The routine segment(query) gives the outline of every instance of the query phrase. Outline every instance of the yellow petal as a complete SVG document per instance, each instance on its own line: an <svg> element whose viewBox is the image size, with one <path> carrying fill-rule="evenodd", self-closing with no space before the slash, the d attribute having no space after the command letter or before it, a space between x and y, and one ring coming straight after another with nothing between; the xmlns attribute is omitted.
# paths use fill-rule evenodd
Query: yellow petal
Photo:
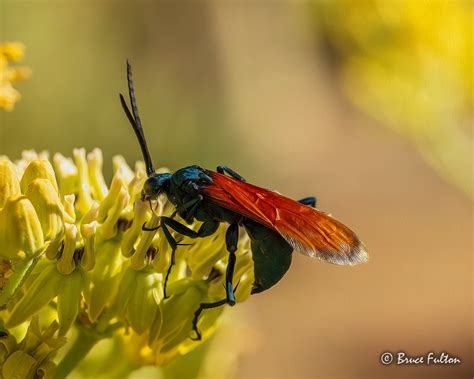
<svg viewBox="0 0 474 379"><path fill-rule="evenodd" d="M81 234L83 238L84 244L84 251L81 260L81 266L85 269L83 270L89 271L93 269L95 264L95 234L98 222L94 221L88 224L81 224Z"/></svg>
<svg viewBox="0 0 474 379"><path fill-rule="evenodd" d="M103 161L102 151L97 148L87 155L88 173L89 178L91 186L92 196L93 194L94 199L101 201L104 199L108 192L108 188L107 187L102 173Z"/></svg>
<svg viewBox="0 0 474 379"><path fill-rule="evenodd" d="M128 183L133 179L134 175L134 173L128 165L124 157L120 155L118 155L113 157L113 163L114 171L115 173L120 172L121 175L126 183Z"/></svg>
<svg viewBox="0 0 474 379"><path fill-rule="evenodd" d="M29 163L24 172L20 183L22 192L25 193L29 184L34 180L40 178L45 179L50 181L57 194L58 192L58 187L55 174L52 166L49 161L45 160L34 160Z"/></svg>
<svg viewBox="0 0 474 379"><path fill-rule="evenodd" d="M142 227L148 217L149 206L147 202L142 202L141 200L137 200L134 205L134 215L131 226L126 230L123 236L122 245L121 243L122 254L126 257L132 256L135 251L134 246L139 236L142 232Z"/></svg>
<svg viewBox="0 0 474 379"><path fill-rule="evenodd" d="M112 239L117 234L118 230L118 222L121 216L123 211L126 207L129 201L130 196L125 188L121 188L116 198L112 207L108 211L107 216L101 226L101 236L105 239Z"/></svg>
<svg viewBox="0 0 474 379"><path fill-rule="evenodd" d="M58 271L64 275L68 275L75 270L75 266L74 255L76 247L76 241L78 232L75 224L65 224L65 229L64 246L62 254L57 263Z"/></svg>
<svg viewBox="0 0 474 379"><path fill-rule="evenodd" d="M61 196L73 194L77 193L78 181L78 172L77 168L71 158L65 158L61 153L56 153L53 158L54 167L59 181L60 187Z"/></svg>
<svg viewBox="0 0 474 379"><path fill-rule="evenodd" d="M73 152L74 159L78 172L79 182L77 199L76 204L76 209L82 216L91 208L92 202L90 183L89 179L87 163L85 149L74 149Z"/></svg>
<svg viewBox="0 0 474 379"><path fill-rule="evenodd" d="M21 193L20 185L17 174L16 170L12 162L7 159L0 159L0 209L3 208L6 201L10 196L17 195Z"/></svg>

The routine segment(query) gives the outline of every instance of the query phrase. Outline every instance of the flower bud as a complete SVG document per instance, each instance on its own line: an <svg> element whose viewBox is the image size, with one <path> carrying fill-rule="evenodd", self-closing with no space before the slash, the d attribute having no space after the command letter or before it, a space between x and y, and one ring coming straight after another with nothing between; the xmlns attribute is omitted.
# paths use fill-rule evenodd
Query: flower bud
<svg viewBox="0 0 474 379"><path fill-rule="evenodd" d="M36 371L37 376L42 379L53 379L57 368L56 364L53 361L49 360L45 360L38 368Z"/></svg>
<svg viewBox="0 0 474 379"><path fill-rule="evenodd" d="M70 195L66 195L64 196L63 209L63 218L64 222L71 224L74 224L76 220L76 216L74 207L75 201L75 195L71 194Z"/></svg>
<svg viewBox="0 0 474 379"><path fill-rule="evenodd" d="M134 246L139 236L142 232L142 227L148 218L149 204L140 200L136 200L134 208L134 215L131 226L125 231L123 237L121 246L122 254L126 257L132 256L135 251Z"/></svg>
<svg viewBox="0 0 474 379"><path fill-rule="evenodd" d="M129 183L133 178L134 177L134 173L128 165L124 157L120 155L118 155L113 157L113 165L114 171L115 173L120 172L121 175L125 183Z"/></svg>
<svg viewBox="0 0 474 379"><path fill-rule="evenodd" d="M131 202L133 205L136 201L140 201L142 193L143 186L147 177L145 171L136 171L135 175L131 181L129 182L128 187L129 194L131 195Z"/></svg>
<svg viewBox="0 0 474 379"><path fill-rule="evenodd" d="M96 220L92 222L88 224L82 224L80 229L84 244L84 251L81 260L81 266L85 269L83 270L89 271L93 269L95 264L95 236L97 224Z"/></svg>
<svg viewBox="0 0 474 379"><path fill-rule="evenodd" d="M126 186L122 175L120 172L116 172L112 179L112 181L109 192L102 202L101 201L97 220L101 223L105 222L109 211L114 205L116 202L117 197L122 190L126 188Z"/></svg>
<svg viewBox="0 0 474 379"><path fill-rule="evenodd" d="M61 153L56 153L53 158L53 162L60 186L60 192L62 197L63 196L77 193L78 181L78 171L71 158L65 158Z"/></svg>
<svg viewBox="0 0 474 379"><path fill-rule="evenodd" d="M103 239L111 239L117 235L118 228L117 230L118 221L123 211L126 207L129 201L130 196L125 188L121 188L118 194L112 207L108 211L107 216L105 220L101 226L101 235Z"/></svg>
<svg viewBox="0 0 474 379"><path fill-rule="evenodd" d="M85 299L88 306L89 319L94 323L108 304L116 295L121 277L121 272L123 260L120 251L120 242L115 240L110 240L102 242L99 249L97 249L94 269L88 274L90 282L88 289L84 293Z"/></svg>
<svg viewBox="0 0 474 379"><path fill-rule="evenodd" d="M225 258L228 254L225 243L225 226L221 225L218 230L218 232L208 238L204 238L197 240L193 240L193 244L188 249L188 265L191 271L193 279L197 280L202 279L208 276L214 266L220 259Z"/></svg>
<svg viewBox="0 0 474 379"><path fill-rule="evenodd" d="M193 322L194 314L199 307L200 303L207 301L206 291L207 287L206 283L202 281L194 281L187 278L169 285L168 292L173 295L166 301L162 303L163 319L162 327L158 336L151 346L156 355L156 363L161 365L176 355L182 349L182 345L188 341L195 347L195 342L190 339L193 335ZM218 316L222 311L222 307L202 311L198 325L204 339L211 333Z"/></svg>
<svg viewBox="0 0 474 379"><path fill-rule="evenodd" d="M63 226L62 215L63 217L62 207L57 192L49 180L43 179L35 179L29 184L25 194L34 206L42 227L45 240L50 240L54 239L62 232Z"/></svg>
<svg viewBox="0 0 474 379"><path fill-rule="evenodd" d="M7 379L30 378L34 378L34 371L37 361L32 356L27 353L23 351L18 350L9 356L3 365L2 370L2 378Z"/></svg>
<svg viewBox="0 0 474 379"><path fill-rule="evenodd" d="M0 337L0 365L2 365L6 358L13 352L17 349L17 344L16 340L14 336L8 333L7 334ZM3 333L5 333L4 330Z"/></svg>
<svg viewBox="0 0 474 379"><path fill-rule="evenodd" d="M74 255L76 247L77 231L76 225L66 223L65 228L64 247L61 256L58 260L57 264L57 268L60 273L64 275L68 275L75 270L75 266Z"/></svg>
<svg viewBox="0 0 474 379"><path fill-rule="evenodd" d="M148 257L147 253L150 246L156 233L156 230L150 231L142 232L140 241L137 246L136 251L133 255L131 259L131 267L137 270L143 269L148 263ZM151 219L147 226L149 228L156 228L159 224L159 217L153 214Z"/></svg>
<svg viewBox="0 0 474 379"><path fill-rule="evenodd" d="M157 232L155 239L153 241L153 245L157 250L152 261L152 265L154 269L158 272L162 272L162 273L167 271L171 262L171 248L166 238L162 229L160 228Z"/></svg>
<svg viewBox="0 0 474 379"><path fill-rule="evenodd" d="M8 198L12 196L21 194L20 184L18 178L16 170L13 164L7 159L0 159L0 209L3 207Z"/></svg>
<svg viewBox="0 0 474 379"><path fill-rule="evenodd" d="M73 152L74 160L78 171L78 175L79 183L77 190L78 190L77 201L75 205L78 212L83 215L90 209L92 201L90 184L89 180L87 163L86 158L85 149L81 148L82 149L74 149Z"/></svg>
<svg viewBox="0 0 474 379"><path fill-rule="evenodd" d="M58 187L55 174L53 168L50 163L46 160L32 160L28 165L25 170L21 179L20 183L22 192L26 193L28 185L34 180L40 178L48 180L52 185L56 193L58 193Z"/></svg>
<svg viewBox="0 0 474 379"><path fill-rule="evenodd" d="M91 186L92 196L93 194L94 199L101 201L104 199L108 192L108 188L107 187L102 173L103 161L102 151L97 148L87 155L88 173L89 178Z"/></svg>
<svg viewBox="0 0 474 379"><path fill-rule="evenodd" d="M57 308L60 328L59 329L58 336L64 336L71 327L77 316L79 309L79 305L83 283L81 272L78 270L74 270L71 274L64 276L59 290L57 304Z"/></svg>
<svg viewBox="0 0 474 379"><path fill-rule="evenodd" d="M141 334L148 330L155 318L156 312L159 312L159 305L163 298L162 275L150 271L145 270L136 272L136 287L126 306L126 318L136 333Z"/></svg>
<svg viewBox="0 0 474 379"><path fill-rule="evenodd" d="M22 195L10 197L7 201L4 207L0 212L0 256L9 259L17 259L26 254L28 256L34 255L40 252L44 245L44 239L41 225L35 210L29 199Z"/></svg>
<svg viewBox="0 0 474 379"><path fill-rule="evenodd" d="M14 307L6 324L7 327L14 327L26 321L43 307L49 303L53 298L57 296L63 277L57 270L55 262L51 262L41 267L41 271L22 298L20 300Z"/></svg>

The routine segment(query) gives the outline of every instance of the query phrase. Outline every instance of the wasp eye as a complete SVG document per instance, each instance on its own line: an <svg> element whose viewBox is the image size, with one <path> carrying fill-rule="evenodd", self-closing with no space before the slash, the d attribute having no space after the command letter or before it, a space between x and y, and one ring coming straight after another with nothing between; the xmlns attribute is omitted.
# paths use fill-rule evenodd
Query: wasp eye
<svg viewBox="0 0 474 379"><path fill-rule="evenodd" d="M142 199L155 199L163 192L167 192L167 188L169 187L169 183L172 175L167 173L165 174L157 174L148 178L145 182L143 187L142 194Z"/></svg>
<svg viewBox="0 0 474 379"><path fill-rule="evenodd" d="M157 177L150 177L145 181L142 192L144 198L156 198L159 194L161 191L161 186Z"/></svg>

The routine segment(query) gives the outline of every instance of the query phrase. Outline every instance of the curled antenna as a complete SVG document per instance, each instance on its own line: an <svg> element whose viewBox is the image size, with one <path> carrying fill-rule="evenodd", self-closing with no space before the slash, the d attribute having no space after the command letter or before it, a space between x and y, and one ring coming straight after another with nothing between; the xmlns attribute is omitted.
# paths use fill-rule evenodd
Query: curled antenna
<svg viewBox="0 0 474 379"><path fill-rule="evenodd" d="M132 69L130 64L127 59L127 77L130 101L131 105L132 112L131 113L124 98L122 94L119 94L121 104L128 119L135 133L139 143L145 163L147 175L151 176L155 174L155 172L150 154L147 145L143 130L138 112L138 109L134 89L132 73Z"/></svg>

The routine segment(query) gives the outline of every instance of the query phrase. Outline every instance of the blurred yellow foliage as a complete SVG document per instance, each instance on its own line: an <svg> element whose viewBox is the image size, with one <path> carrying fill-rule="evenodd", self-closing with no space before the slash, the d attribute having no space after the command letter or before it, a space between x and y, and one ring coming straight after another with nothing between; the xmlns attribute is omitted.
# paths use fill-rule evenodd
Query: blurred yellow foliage
<svg viewBox="0 0 474 379"><path fill-rule="evenodd" d="M21 43L15 42L6 43L0 44L0 107L8 111L13 110L15 104L21 97L19 92L13 88L12 83L15 81L23 80L27 78L31 75L31 70L27 67L13 67L9 66L9 62L17 62L23 60L25 47Z"/></svg>
<svg viewBox="0 0 474 379"><path fill-rule="evenodd" d="M472 68L473 56L472 27L474 4L468 1L402 1L366 0L361 1L314 2L311 9L321 28L322 36L333 50L341 65L341 77L343 88L353 103L372 116L414 142L428 162L447 180L472 198L472 113L474 81Z"/></svg>

